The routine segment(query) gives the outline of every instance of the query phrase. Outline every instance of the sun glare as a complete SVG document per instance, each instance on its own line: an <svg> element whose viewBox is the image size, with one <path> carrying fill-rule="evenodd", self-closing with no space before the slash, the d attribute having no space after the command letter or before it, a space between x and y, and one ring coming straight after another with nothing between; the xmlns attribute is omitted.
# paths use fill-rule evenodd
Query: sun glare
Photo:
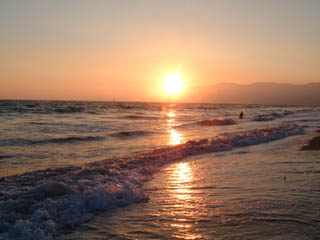
<svg viewBox="0 0 320 240"><path fill-rule="evenodd" d="M164 78L164 90L167 94L171 95L175 95L180 93L183 87L183 81L179 73L174 73L176 74L170 74Z"/></svg>

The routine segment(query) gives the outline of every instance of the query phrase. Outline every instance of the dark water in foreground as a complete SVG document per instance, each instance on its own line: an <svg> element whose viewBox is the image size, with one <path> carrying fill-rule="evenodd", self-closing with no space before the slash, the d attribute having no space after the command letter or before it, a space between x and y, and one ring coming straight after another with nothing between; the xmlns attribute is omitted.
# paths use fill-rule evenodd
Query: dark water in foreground
<svg viewBox="0 0 320 240"><path fill-rule="evenodd" d="M320 217L320 186L319 182L320 164L318 151L298 151L314 134L319 125L320 117L319 108L280 106L187 104L119 103L49 102L1 102L0 116L2 136L0 140L0 169L2 177L30 170L25 174L0 179L0 239L218 239L320 239ZM245 118L239 121L238 113L244 110Z"/></svg>

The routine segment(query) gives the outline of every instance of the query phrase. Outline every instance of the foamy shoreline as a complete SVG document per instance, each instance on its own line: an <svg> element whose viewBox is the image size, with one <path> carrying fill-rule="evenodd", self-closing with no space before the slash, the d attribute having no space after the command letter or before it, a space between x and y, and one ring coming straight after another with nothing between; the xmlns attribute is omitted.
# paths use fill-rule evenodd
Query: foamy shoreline
<svg viewBox="0 0 320 240"><path fill-rule="evenodd" d="M147 200L148 196L144 192L142 187L146 174L152 173L165 164L180 160L189 156L206 153L231 150L235 147L242 147L264 143L303 133L303 128L293 124L289 124L277 127L260 129L231 134L222 134L210 139L204 139L197 141L192 141L171 147L155 150L149 153L122 159L112 159L86 164L81 167L71 166L55 169L49 169L25 173L0 179L1 190L0 195L0 207L1 213L0 224L0 236L4 239L12 238L19 239L44 239L57 236L64 232L72 230L76 226L91 219L100 211L104 211L110 208L119 207L132 203Z"/></svg>

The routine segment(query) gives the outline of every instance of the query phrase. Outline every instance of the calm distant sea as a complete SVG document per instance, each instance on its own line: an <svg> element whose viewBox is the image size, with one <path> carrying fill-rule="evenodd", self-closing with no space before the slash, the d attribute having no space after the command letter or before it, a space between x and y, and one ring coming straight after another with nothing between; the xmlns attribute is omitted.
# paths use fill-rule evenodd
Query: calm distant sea
<svg viewBox="0 0 320 240"><path fill-rule="evenodd" d="M0 211L0 239L18 239L23 235L27 239L46 239L50 237L71 239L276 239L315 239L320 236L319 197L320 188L319 181L320 163L317 153L297 151L314 133L319 126L320 116L318 107L298 106L209 104L106 102L0 101L0 178ZM244 112L243 119L239 119L240 112ZM105 212L96 217L98 212Z"/></svg>

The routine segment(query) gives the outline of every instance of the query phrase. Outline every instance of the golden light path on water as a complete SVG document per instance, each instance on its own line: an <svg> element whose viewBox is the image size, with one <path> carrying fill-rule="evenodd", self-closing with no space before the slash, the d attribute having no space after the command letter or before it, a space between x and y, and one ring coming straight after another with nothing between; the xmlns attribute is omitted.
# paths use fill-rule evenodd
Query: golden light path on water
<svg viewBox="0 0 320 240"><path fill-rule="evenodd" d="M171 129L169 130L170 136L169 143L170 145L174 145L181 144L182 142L182 135L180 133L173 129Z"/></svg>
<svg viewBox="0 0 320 240"><path fill-rule="evenodd" d="M173 128L176 124L175 121L176 115L174 111L172 110L170 110L167 114L168 119L167 121L169 130L168 128L168 131L170 136L169 139L169 144L172 145L177 145L182 143L183 141L183 135L177 131Z"/></svg>
<svg viewBox="0 0 320 240"><path fill-rule="evenodd" d="M175 233L173 236L174 238L185 239L201 239L202 235L198 233L196 227L197 223L198 222L194 221L197 217L198 209L202 202L195 194L192 188L192 184L194 180L194 175L195 173L191 166L189 162L185 162L181 163L173 164L171 174L168 179L170 186L170 200L174 203L171 214L175 216L174 218L175 222L171 224L171 228L172 227Z"/></svg>
<svg viewBox="0 0 320 240"><path fill-rule="evenodd" d="M176 185L176 187L174 187L173 192L176 196L178 199L187 200L191 198L190 193L191 193L190 189L191 187L190 183L192 182L193 178L193 174L192 170L189 165L189 163L178 163L175 167L174 171L171 176L172 182L172 183Z"/></svg>
<svg viewBox="0 0 320 240"><path fill-rule="evenodd" d="M196 226L196 221L193 221L198 210L199 202L201 206L201 199L195 199L195 195L192 189L192 183L194 180L194 171L188 162L184 162L180 163L173 164L169 172L172 173L169 175L168 184L170 185L169 189L169 193L170 197L168 200L172 206L171 211L169 214L174 217L174 222L170 224L170 226L174 233L172 236L173 238L182 239L201 239L202 235L197 233ZM174 127L176 124L176 120L177 114L171 109L167 114L168 119L169 145L177 145L183 143L185 139L182 133L178 132Z"/></svg>

